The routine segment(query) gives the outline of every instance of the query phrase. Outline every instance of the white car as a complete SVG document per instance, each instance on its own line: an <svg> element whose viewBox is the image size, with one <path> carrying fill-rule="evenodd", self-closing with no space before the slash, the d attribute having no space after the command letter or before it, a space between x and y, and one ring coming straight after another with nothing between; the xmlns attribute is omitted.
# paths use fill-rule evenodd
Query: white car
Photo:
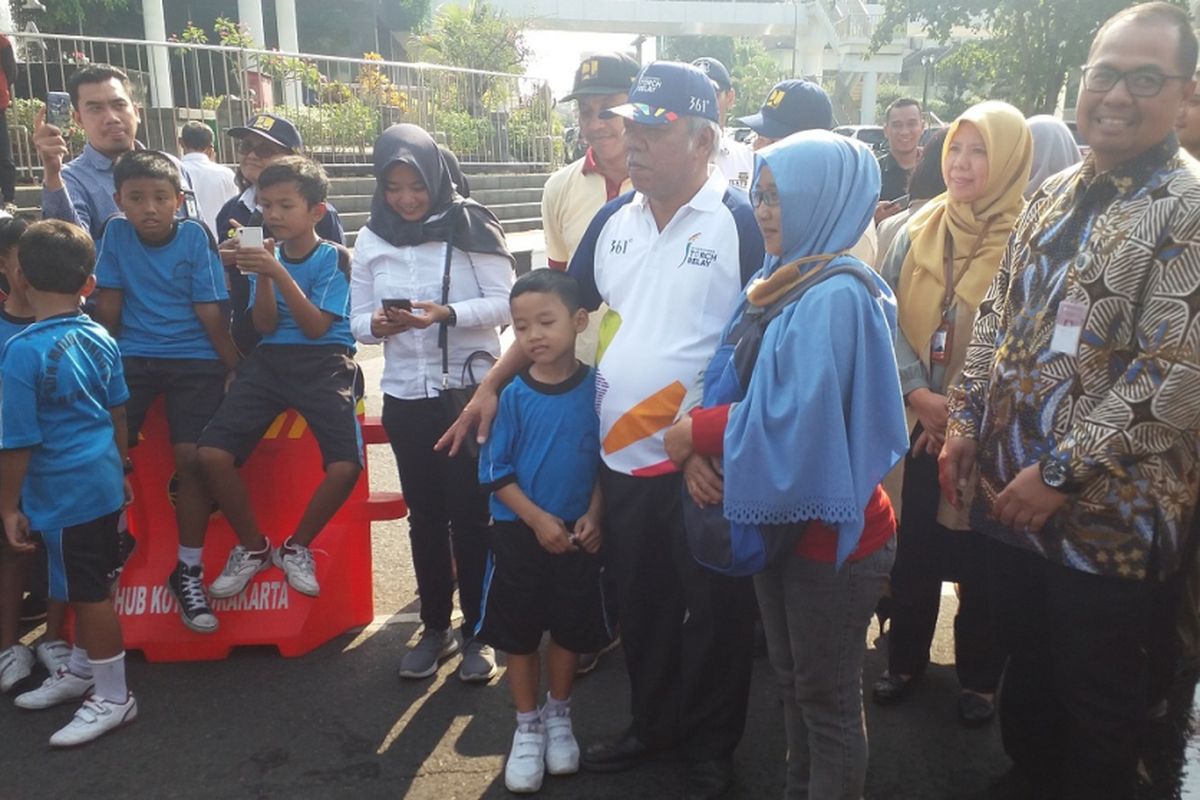
<svg viewBox="0 0 1200 800"><path fill-rule="evenodd" d="M859 140L873 148L880 148L885 142L884 130L882 126L876 125L843 125L833 129L834 133Z"/></svg>

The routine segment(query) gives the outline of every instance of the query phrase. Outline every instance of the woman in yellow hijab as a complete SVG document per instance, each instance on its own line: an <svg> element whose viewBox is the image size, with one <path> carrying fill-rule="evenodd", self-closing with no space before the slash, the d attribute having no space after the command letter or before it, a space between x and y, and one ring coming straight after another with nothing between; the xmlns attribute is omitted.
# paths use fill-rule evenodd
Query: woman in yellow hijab
<svg viewBox="0 0 1200 800"><path fill-rule="evenodd" d="M1010 232L1024 206L1022 194L1030 176L1033 140L1022 114L1007 103L988 101L969 108L949 127L940 158L948 191L923 207L894 241L880 268L897 297L900 332L896 344L902 387L914 426L911 451L905 461L897 558L892 574L892 612L888 669L876 682L872 695L879 704L901 701L926 668L938 613L942 580L956 580L961 591L955 625L956 667L962 691L958 708L959 720L969 727L986 724L994 714L993 699L1004 660L991 632L980 542L963 516L942 501L938 487L936 457L944 439L947 416L945 394L961 371L976 309L997 272Z"/></svg>

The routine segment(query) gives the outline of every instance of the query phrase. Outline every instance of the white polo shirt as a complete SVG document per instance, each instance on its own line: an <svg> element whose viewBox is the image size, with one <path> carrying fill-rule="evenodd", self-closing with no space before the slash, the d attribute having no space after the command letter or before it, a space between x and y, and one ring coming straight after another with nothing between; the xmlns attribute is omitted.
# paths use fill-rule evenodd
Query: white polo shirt
<svg viewBox="0 0 1200 800"><path fill-rule="evenodd" d="M752 148L746 144L735 140L730 134L726 133L720 139L716 162L717 166L727 179L730 185L737 186L748 190L753 179L754 173L754 156Z"/></svg>
<svg viewBox="0 0 1200 800"><path fill-rule="evenodd" d="M763 265L763 243L745 191L729 186L724 174L714 168L705 184L660 232L644 195L634 191L605 205L593 220L568 268L582 286L585 305L594 310L603 300L621 316L621 322L597 365L597 406L600 419L603 461L613 470L635 476L651 476L675 471L664 450L663 439L687 393L716 350L721 331L731 317L746 281Z"/></svg>

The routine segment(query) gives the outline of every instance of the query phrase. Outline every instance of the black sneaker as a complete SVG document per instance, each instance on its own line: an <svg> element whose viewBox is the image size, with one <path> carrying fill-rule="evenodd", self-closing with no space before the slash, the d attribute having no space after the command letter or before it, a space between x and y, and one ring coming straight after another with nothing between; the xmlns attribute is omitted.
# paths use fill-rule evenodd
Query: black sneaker
<svg viewBox="0 0 1200 800"><path fill-rule="evenodd" d="M47 613L47 602L44 596L32 594L26 594L22 600L20 610L20 623L27 623L40 622L46 619Z"/></svg>
<svg viewBox="0 0 1200 800"><path fill-rule="evenodd" d="M180 606L180 614L183 625L198 633L212 633L218 628L218 622L210 607L204 590L202 566L188 567L182 562L178 562L176 567L169 577L166 585Z"/></svg>

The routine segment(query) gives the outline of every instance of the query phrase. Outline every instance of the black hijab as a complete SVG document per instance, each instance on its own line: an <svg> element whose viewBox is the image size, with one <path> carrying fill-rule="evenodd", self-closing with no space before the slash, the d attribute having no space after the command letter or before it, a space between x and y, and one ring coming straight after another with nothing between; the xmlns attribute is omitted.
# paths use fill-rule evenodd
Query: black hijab
<svg viewBox="0 0 1200 800"><path fill-rule="evenodd" d="M453 246L466 252L498 255L506 258L515 265L515 259L508 250L501 225L492 212L474 200L465 199L457 193L451 171L438 145L423 128L411 124L396 124L384 131L374 144L374 171L376 186L372 202L371 215L365 227L395 247L415 246L430 241L452 241ZM416 170L427 187L430 200L429 213L422 221L407 222L388 205L385 194L387 173L397 163L404 163Z"/></svg>

